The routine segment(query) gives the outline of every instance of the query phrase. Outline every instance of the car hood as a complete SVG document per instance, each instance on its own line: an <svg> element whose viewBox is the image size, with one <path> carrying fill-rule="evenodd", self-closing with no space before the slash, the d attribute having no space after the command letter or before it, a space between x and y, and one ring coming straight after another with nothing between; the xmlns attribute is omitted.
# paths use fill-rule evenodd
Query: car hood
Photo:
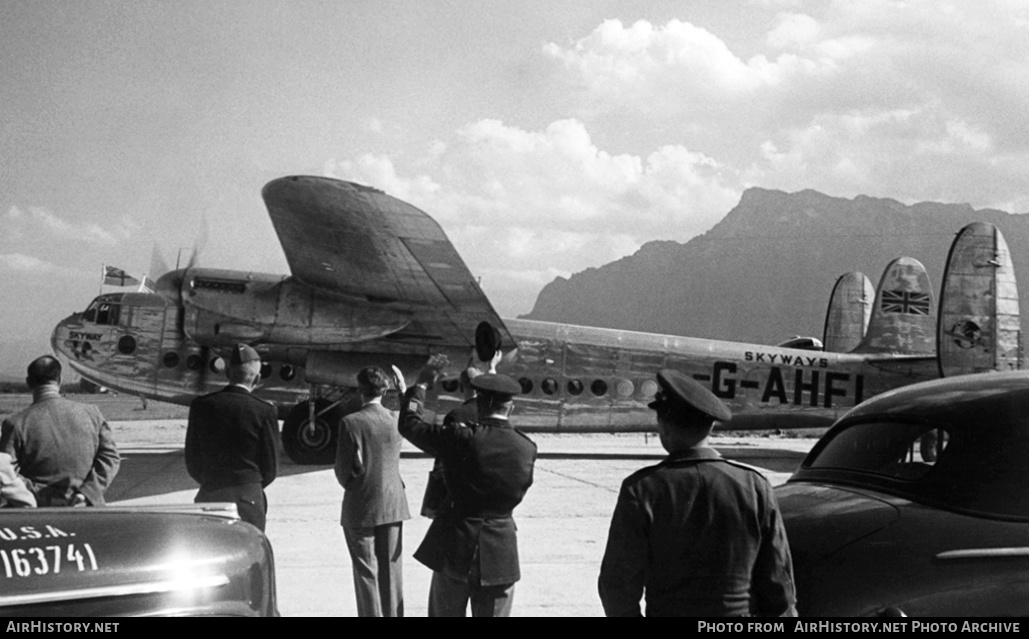
<svg viewBox="0 0 1029 639"><path fill-rule="evenodd" d="M109 614L251 614L274 603L274 594L256 583L259 573L273 571L267 538L250 525L221 514L197 514L197 508L161 509L99 508L6 509L0 512L0 612L7 614Z"/></svg>
<svg viewBox="0 0 1029 639"><path fill-rule="evenodd" d="M822 560L848 545L888 526L899 518L899 512L896 506L880 496L840 487L802 483L790 483L776 489L776 494L785 525L795 564L808 565Z"/></svg>

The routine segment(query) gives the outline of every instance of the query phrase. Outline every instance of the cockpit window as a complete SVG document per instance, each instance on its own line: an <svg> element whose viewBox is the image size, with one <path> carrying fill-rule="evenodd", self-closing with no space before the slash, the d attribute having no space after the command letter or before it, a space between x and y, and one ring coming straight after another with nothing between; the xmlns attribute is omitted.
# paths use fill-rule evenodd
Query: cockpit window
<svg viewBox="0 0 1029 639"><path fill-rule="evenodd" d="M120 315L121 305L105 300L94 300L83 314L83 320L101 325L117 325L119 321Z"/></svg>

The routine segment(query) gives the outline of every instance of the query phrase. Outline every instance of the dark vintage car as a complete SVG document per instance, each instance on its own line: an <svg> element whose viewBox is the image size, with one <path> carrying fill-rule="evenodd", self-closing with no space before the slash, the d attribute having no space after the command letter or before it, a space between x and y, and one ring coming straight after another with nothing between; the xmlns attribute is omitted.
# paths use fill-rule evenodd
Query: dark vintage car
<svg viewBox="0 0 1029 639"><path fill-rule="evenodd" d="M942 616L1029 616L1029 372L970 375L917 384L880 395L847 412L814 446L796 473L777 491L794 559L799 611L802 616L868 616L875 615Z"/></svg>
<svg viewBox="0 0 1029 639"><path fill-rule="evenodd" d="M205 504L180 507L2 509L0 520L0 616L59 616L63 617L108 616L272 616L277 615L273 553L266 537L256 528L239 520L233 504Z"/></svg>

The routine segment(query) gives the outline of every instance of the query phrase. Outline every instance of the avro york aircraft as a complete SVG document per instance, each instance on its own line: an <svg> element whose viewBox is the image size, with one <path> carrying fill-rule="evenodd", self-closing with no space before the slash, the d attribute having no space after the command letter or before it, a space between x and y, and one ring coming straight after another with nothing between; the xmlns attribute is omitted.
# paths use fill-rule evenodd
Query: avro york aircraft
<svg viewBox="0 0 1029 639"><path fill-rule="evenodd" d="M646 406L655 393L654 373L661 368L676 368L703 382L730 406L735 417L722 428L795 428L825 425L866 397L941 374L940 352L946 374L1019 367L1017 298L1007 246L995 228L982 224L966 227L955 242L948 268L956 268L953 285L945 284L939 328L929 279L918 261L902 257L889 265L870 305L871 286L862 274L847 274L836 283L826 321L824 350L759 345L500 318L440 227L429 215L374 188L326 178L297 176L273 180L262 193L291 270L289 276L189 267L168 272L158 280L155 292L101 294L85 310L61 321L53 332L52 347L85 379L110 389L183 405L226 384L224 355L235 342L251 343L263 356L262 385L254 392L281 407L283 448L297 463L332 463L339 418L357 406L355 374L363 367L396 365L412 377L431 354L444 353L456 367L470 358L478 326L485 321L497 330L504 355L497 369L518 379L524 389L512 422L526 431L579 432L653 430L653 416ZM431 398L439 416L459 402L455 369Z"/></svg>

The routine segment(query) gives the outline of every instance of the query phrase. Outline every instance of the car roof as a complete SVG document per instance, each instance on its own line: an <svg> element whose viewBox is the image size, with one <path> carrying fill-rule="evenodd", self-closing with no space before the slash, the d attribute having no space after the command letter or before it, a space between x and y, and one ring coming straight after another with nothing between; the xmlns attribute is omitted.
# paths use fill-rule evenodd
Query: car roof
<svg viewBox="0 0 1029 639"><path fill-rule="evenodd" d="M1012 371L969 374L915 384L892 390L869 399L846 413L837 423L848 422L874 415L901 413L929 418L947 415L953 419L961 414L975 414L986 406L994 413L1012 411L1021 416L1027 411L1025 401L1029 396L1029 371Z"/></svg>

